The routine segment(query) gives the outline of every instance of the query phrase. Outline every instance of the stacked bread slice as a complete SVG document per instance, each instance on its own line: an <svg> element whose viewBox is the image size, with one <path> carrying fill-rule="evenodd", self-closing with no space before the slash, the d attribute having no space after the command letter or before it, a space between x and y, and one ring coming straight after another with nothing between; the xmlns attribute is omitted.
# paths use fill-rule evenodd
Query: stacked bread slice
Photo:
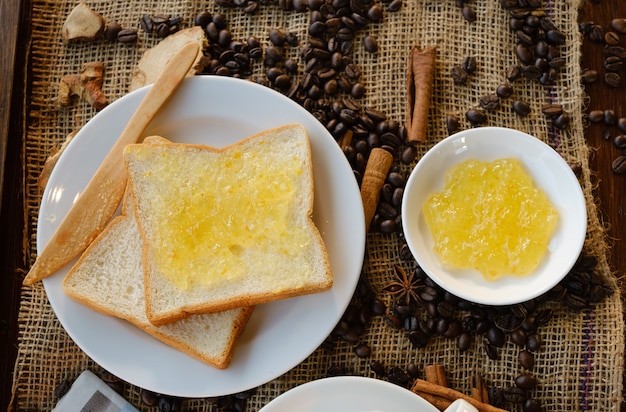
<svg viewBox="0 0 626 412"><path fill-rule="evenodd" d="M332 285L332 275L325 245L312 219L313 197L313 177L310 145L305 128L295 124L265 131L221 149L200 145L171 143L160 137L147 138L142 144L129 145L124 152L129 184L122 211L90 246L64 279L63 288L69 296L99 311L127 320L167 344L218 368L226 368L231 359L236 340L249 318L254 305L295 296L328 290Z"/></svg>

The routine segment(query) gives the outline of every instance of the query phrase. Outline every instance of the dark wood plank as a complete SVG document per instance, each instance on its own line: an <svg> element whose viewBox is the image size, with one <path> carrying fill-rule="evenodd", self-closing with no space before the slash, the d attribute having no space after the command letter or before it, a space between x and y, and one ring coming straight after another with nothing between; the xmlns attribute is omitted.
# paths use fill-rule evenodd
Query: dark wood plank
<svg viewBox="0 0 626 412"><path fill-rule="evenodd" d="M24 103L24 77L26 65L26 50L16 46L25 43L28 25L24 23L27 9L25 0L0 0L0 67L0 180L1 194L0 225L2 229L3 245L0 250L0 355L0 409L7 410L10 401L12 376L17 350L17 318L22 274L18 271L24 267L22 244L24 227L23 222L22 164L21 160L23 107Z"/></svg>
<svg viewBox="0 0 626 412"><path fill-rule="evenodd" d="M586 134L589 145L594 149L591 159L591 169L597 172L597 187L596 194L602 215L609 228L608 233L613 242L610 255L613 268L621 279L626 269L626 224L624 224L624 208L626 201L626 175L617 175L612 172L611 165L614 159L623 153L613 145L613 137L623 133L617 127L600 124L591 124L587 129ZM588 110L613 110L618 117L626 117L626 71L624 67L619 73L622 77L622 84L617 88L608 87L602 78L605 72L603 66L605 57L603 44L592 41L587 35L583 40L581 68L594 69L598 71L601 78L598 82L587 85L586 90L589 96L589 105ZM593 22L601 26L606 32L611 30L611 19L619 17L626 17L626 2L620 1L601 0L597 3L587 2L581 10L580 22ZM626 33L619 36L621 46L626 48ZM625 297L626 287L622 286L622 292ZM605 134L608 130L611 137L607 139Z"/></svg>

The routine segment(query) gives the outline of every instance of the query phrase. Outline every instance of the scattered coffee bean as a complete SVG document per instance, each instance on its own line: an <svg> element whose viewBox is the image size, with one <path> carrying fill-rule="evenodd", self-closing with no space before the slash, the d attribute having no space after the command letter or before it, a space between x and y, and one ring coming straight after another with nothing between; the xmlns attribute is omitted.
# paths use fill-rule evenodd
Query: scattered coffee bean
<svg viewBox="0 0 626 412"><path fill-rule="evenodd" d="M465 5L462 9L462 15L465 20L471 23L476 21L477 17L476 13L473 7L469 5Z"/></svg>
<svg viewBox="0 0 626 412"><path fill-rule="evenodd" d="M469 75L474 74L475 71L477 67L477 63L475 57L465 57L464 59L461 66L463 70L467 72Z"/></svg>
<svg viewBox="0 0 626 412"><path fill-rule="evenodd" d="M378 49L378 42L376 37L371 35L368 35L364 37L363 41L364 49L370 53L377 53Z"/></svg>
<svg viewBox="0 0 626 412"><path fill-rule="evenodd" d="M530 105L527 102L518 100L514 102L513 101L512 107L515 112L519 115L523 117L528 115L531 111Z"/></svg>
<svg viewBox="0 0 626 412"><path fill-rule="evenodd" d="M499 103L499 99L498 95L494 94L489 94L482 96L479 100L480 106L486 110L490 110L491 111L496 110L498 109L500 105Z"/></svg>
<svg viewBox="0 0 626 412"><path fill-rule="evenodd" d="M483 124L487 121L487 117L486 115L482 110L478 109L469 109L466 113L466 119L471 123L474 125L479 125Z"/></svg>
<svg viewBox="0 0 626 412"><path fill-rule="evenodd" d="M616 124L618 119L617 115L613 109L607 109L603 111L603 123L608 126L612 126Z"/></svg>
<svg viewBox="0 0 626 412"><path fill-rule="evenodd" d="M626 18L614 18L611 22L611 27L618 33L622 34L626 34Z"/></svg>
<svg viewBox="0 0 626 412"><path fill-rule="evenodd" d="M458 117L454 115L447 115L446 118L446 127L449 134L452 134L460 130L460 123Z"/></svg>
<svg viewBox="0 0 626 412"><path fill-rule="evenodd" d="M593 110L589 112L588 117L589 121L592 123L598 123L603 121L604 119L604 111L600 110Z"/></svg>
<svg viewBox="0 0 626 412"><path fill-rule="evenodd" d="M616 56L609 56L605 59L604 63L604 67L607 71L612 72L617 72L621 69L623 65L623 60Z"/></svg>
<svg viewBox="0 0 626 412"><path fill-rule="evenodd" d="M542 106L542 112L545 116L550 117L556 117L562 114L563 112L563 107L561 104L553 103L549 103Z"/></svg>
<svg viewBox="0 0 626 412"><path fill-rule="evenodd" d="M626 135L617 135L613 140L613 142L616 148L621 149L625 149L626 147Z"/></svg>
<svg viewBox="0 0 626 412"><path fill-rule="evenodd" d="M111 41L116 41L117 39L118 33L122 30L122 26L118 23L117 22L113 22L113 23L108 24L105 30L103 35L106 40Z"/></svg>
<svg viewBox="0 0 626 412"><path fill-rule="evenodd" d="M565 130L569 127L571 119L569 115L566 113L562 113L554 119L553 124L556 128L561 130Z"/></svg>
<svg viewBox="0 0 626 412"><path fill-rule="evenodd" d="M523 367L528 370L532 370L534 366L535 360L534 355L530 352L526 350L521 350L518 355L518 361L522 367Z"/></svg>
<svg viewBox="0 0 626 412"><path fill-rule="evenodd" d="M626 156L621 155L623 156L618 156L612 163L612 171L617 174L625 174L626 172Z"/></svg>
<svg viewBox="0 0 626 412"><path fill-rule="evenodd" d="M361 343L356 346L354 350L355 354L360 358L366 358L370 356L371 354L371 349L368 345L364 344Z"/></svg>
<svg viewBox="0 0 626 412"><path fill-rule="evenodd" d="M118 32L117 37L117 41L121 43L129 44L136 43L138 39L137 30L135 29L123 29Z"/></svg>
<svg viewBox="0 0 626 412"><path fill-rule="evenodd" d="M452 67L450 71L450 75L455 85L462 85L466 83L469 77L467 72L459 65L456 65Z"/></svg>
<svg viewBox="0 0 626 412"><path fill-rule="evenodd" d="M625 133L626 133L626 117L619 117L617 121L617 126L619 130Z"/></svg>
<svg viewBox="0 0 626 412"><path fill-rule="evenodd" d="M506 83L499 85L496 89L496 95L500 97L501 98L505 98L510 97L513 93L513 89L511 85Z"/></svg>
<svg viewBox="0 0 626 412"><path fill-rule="evenodd" d="M525 390L531 390L535 388L537 384L537 379L532 375L528 373L523 373L515 378L515 383L518 388Z"/></svg>
<svg viewBox="0 0 626 412"><path fill-rule="evenodd" d="M608 45L618 45L620 41L620 39L618 33L611 31L607 32L606 31L604 38L604 42Z"/></svg>
<svg viewBox="0 0 626 412"><path fill-rule="evenodd" d="M597 82L599 78L599 74L597 70L591 69L585 69L582 74L581 81L585 84L589 84Z"/></svg>
<svg viewBox="0 0 626 412"><path fill-rule="evenodd" d="M605 82L609 87L616 88L621 84L621 78L619 74L614 72L607 72L604 77Z"/></svg>

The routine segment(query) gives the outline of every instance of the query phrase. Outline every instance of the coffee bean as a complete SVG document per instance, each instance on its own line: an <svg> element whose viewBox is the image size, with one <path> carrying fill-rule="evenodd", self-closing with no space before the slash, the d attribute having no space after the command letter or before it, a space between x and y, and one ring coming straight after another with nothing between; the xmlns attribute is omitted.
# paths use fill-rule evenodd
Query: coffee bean
<svg viewBox="0 0 626 412"><path fill-rule="evenodd" d="M521 329L515 329L517 330L513 330L510 334L510 340L517 345L521 347L525 345L526 341L526 333Z"/></svg>
<svg viewBox="0 0 626 412"><path fill-rule="evenodd" d="M620 41L620 39L618 33L611 31L605 33L604 38L604 42L608 45L618 45Z"/></svg>
<svg viewBox="0 0 626 412"><path fill-rule="evenodd" d="M487 331L487 339L490 344L496 347L500 347L504 346L505 340L505 336L503 332L500 328L493 326Z"/></svg>
<svg viewBox="0 0 626 412"><path fill-rule="evenodd" d="M521 350L518 355L518 361L522 367L523 367L528 370L532 370L534 366L535 362L535 360L534 355L530 352L526 350Z"/></svg>
<svg viewBox="0 0 626 412"><path fill-rule="evenodd" d="M363 43L365 50L369 52L370 53L377 53L378 49L378 42L376 37L374 36L368 35L363 38Z"/></svg>
<svg viewBox="0 0 626 412"><path fill-rule="evenodd" d="M506 83L499 85L496 89L496 95L500 97L501 98L505 98L510 97L513 93L513 89L511 85Z"/></svg>
<svg viewBox="0 0 626 412"><path fill-rule="evenodd" d="M494 94L490 94L480 97L479 102L482 108L486 110L497 110L499 107L499 99L498 95Z"/></svg>
<svg viewBox="0 0 626 412"><path fill-rule="evenodd" d="M147 14L144 14L140 19L140 26L142 30L146 33L152 33L154 29L154 23L151 16Z"/></svg>
<svg viewBox="0 0 626 412"><path fill-rule="evenodd" d="M533 63L534 61L534 56L532 51L529 47L529 46L523 43L518 43L515 47L515 53L518 58L523 64L528 65Z"/></svg>
<svg viewBox="0 0 626 412"><path fill-rule="evenodd" d="M401 155L401 159L402 163L406 164L410 164L416 159L417 155L417 148L412 145L408 145L403 151Z"/></svg>
<svg viewBox="0 0 626 412"><path fill-rule="evenodd" d="M525 412L540 412L543 410L539 402L533 399L526 399L524 403L523 402L522 411Z"/></svg>
<svg viewBox="0 0 626 412"><path fill-rule="evenodd" d="M612 126L616 124L618 119L618 118L614 110L610 109L607 109L603 111L603 123L608 126Z"/></svg>
<svg viewBox="0 0 626 412"><path fill-rule="evenodd" d="M498 350L496 347L490 344L487 344L484 346L486 355L489 359L494 360L499 360L500 358Z"/></svg>
<svg viewBox="0 0 626 412"><path fill-rule="evenodd" d="M459 65L456 65L452 67L450 71L450 75L455 85L462 85L466 83L469 77L467 72Z"/></svg>
<svg viewBox="0 0 626 412"><path fill-rule="evenodd" d="M540 335L536 333L532 333L528 335L526 344L528 349L534 352L536 352L540 350L542 344L542 340Z"/></svg>
<svg viewBox="0 0 626 412"><path fill-rule="evenodd" d="M465 5L462 9L461 13L462 13L463 18L467 21L471 23L476 21L477 18L475 10L469 5Z"/></svg>
<svg viewBox="0 0 626 412"><path fill-rule="evenodd" d="M474 125L480 125L486 122L487 121L487 117L485 113L481 110L479 109L469 109L466 113L466 119L471 123Z"/></svg>
<svg viewBox="0 0 626 412"><path fill-rule="evenodd" d="M603 43L604 39L604 32L603 27L597 24L592 24L589 31L589 38L593 41L599 43Z"/></svg>
<svg viewBox="0 0 626 412"><path fill-rule="evenodd" d="M526 391L516 386L514 386L504 390L503 395L505 400L511 403L516 404L520 404L524 403L527 398Z"/></svg>
<svg viewBox="0 0 626 412"><path fill-rule="evenodd" d="M563 112L563 107L561 104L553 103L547 103L549 104L544 104L542 107L542 112L545 116L550 117L555 117L561 115Z"/></svg>
<svg viewBox="0 0 626 412"><path fill-rule="evenodd" d="M625 133L626 133L626 117L619 117L617 121L617 126L619 130Z"/></svg>
<svg viewBox="0 0 626 412"><path fill-rule="evenodd" d="M446 118L446 127L449 134L452 134L456 132L460 129L460 123L458 117L454 115L447 115Z"/></svg>
<svg viewBox="0 0 626 412"><path fill-rule="evenodd" d="M149 406L157 406L159 397L158 394L155 393L151 391L145 389L141 389L140 398L144 405Z"/></svg>
<svg viewBox="0 0 626 412"><path fill-rule="evenodd" d="M562 114L558 116L554 119L553 123L556 128L561 130L565 130L569 127L571 119L569 115L566 113L562 113Z"/></svg>
<svg viewBox="0 0 626 412"><path fill-rule="evenodd" d="M360 344L355 347L354 351L356 355L360 358L367 358L372 355L371 354L371 349L368 345L364 344Z"/></svg>
<svg viewBox="0 0 626 412"><path fill-rule="evenodd" d="M523 117L528 115L531 111L530 105L527 102L518 100L514 102L513 101L512 107L515 112L519 115Z"/></svg>
<svg viewBox="0 0 626 412"><path fill-rule="evenodd" d="M411 378L416 379L420 377L420 371L418 366L414 363L409 363L406 368L407 373Z"/></svg>
<svg viewBox="0 0 626 412"><path fill-rule="evenodd" d="M421 330L414 330L416 331L412 331L408 334L408 338L412 345L417 348L425 348L427 345L430 337Z"/></svg>
<svg viewBox="0 0 626 412"><path fill-rule="evenodd" d="M477 63L475 57L465 57L464 59L461 66L463 70L465 70L468 74L472 74L476 71Z"/></svg>
<svg viewBox="0 0 626 412"><path fill-rule="evenodd" d="M624 60L626 59L626 48L625 48L621 46L607 46L604 48L604 52L606 56L614 56Z"/></svg>
<svg viewBox="0 0 626 412"><path fill-rule="evenodd" d="M457 339L457 348L462 352L468 351L470 347L473 340L473 336L471 332L467 331L461 332Z"/></svg>
<svg viewBox="0 0 626 412"><path fill-rule="evenodd" d="M598 123L604 120L604 111L600 110L593 110L589 112L588 117L589 121L592 123Z"/></svg>
<svg viewBox="0 0 626 412"><path fill-rule="evenodd" d="M122 26L118 23L117 22L113 22L113 23L108 24L105 30L103 35L106 40L111 41L116 41L117 39L118 33L122 30Z"/></svg>
<svg viewBox="0 0 626 412"><path fill-rule="evenodd" d="M609 87L616 88L621 84L621 78L619 74L613 72L609 72L605 74L604 78L605 82Z"/></svg>
<svg viewBox="0 0 626 412"><path fill-rule="evenodd" d="M597 70L591 69L585 69L582 74L581 81L585 84L590 84L596 82L599 78L599 74Z"/></svg>
<svg viewBox="0 0 626 412"><path fill-rule="evenodd" d="M612 171L617 174L625 174L626 172L626 156L621 155L623 156L618 156L612 163Z"/></svg>
<svg viewBox="0 0 626 412"><path fill-rule="evenodd" d="M512 65L507 68L507 70L506 77L509 82L513 82L518 79L522 76L522 70L521 66L517 65Z"/></svg>
<svg viewBox="0 0 626 412"><path fill-rule="evenodd" d="M626 18L614 18L611 22L611 27L617 32L621 34L625 34L626 32Z"/></svg>
<svg viewBox="0 0 626 412"><path fill-rule="evenodd" d="M392 0L388 5L387 7L387 11L392 12L396 12L400 10L402 8L403 2L402 0Z"/></svg>
<svg viewBox="0 0 626 412"><path fill-rule="evenodd" d="M521 374L515 378L515 385L519 388L525 390L531 390L535 388L537 384L537 380L536 377L528 373L525 373Z"/></svg>
<svg viewBox="0 0 626 412"><path fill-rule="evenodd" d="M137 29L123 29L118 32L117 37L117 41L121 43L129 44L136 43L138 39L137 33Z"/></svg>
<svg viewBox="0 0 626 412"><path fill-rule="evenodd" d="M386 374L386 369L382 363L378 361L373 361L371 362L370 363L370 369L379 377L384 377Z"/></svg>
<svg viewBox="0 0 626 412"><path fill-rule="evenodd" d="M604 68L608 71L613 72L617 72L622 68L623 62L619 57L615 56L608 56L604 61Z"/></svg>

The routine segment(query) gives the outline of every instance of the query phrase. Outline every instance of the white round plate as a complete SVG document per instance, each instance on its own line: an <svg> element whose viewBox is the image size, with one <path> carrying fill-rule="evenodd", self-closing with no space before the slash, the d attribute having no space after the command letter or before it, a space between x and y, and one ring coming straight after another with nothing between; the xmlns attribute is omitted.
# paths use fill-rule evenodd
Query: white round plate
<svg viewBox="0 0 626 412"><path fill-rule="evenodd" d="M578 181L570 167L554 149L533 136L511 129L495 127L482 127L463 131L448 137L437 144L420 159L408 180L403 198L402 211L403 227L408 244L419 265L440 286L455 295L473 302L491 305L503 305L519 303L536 297L548 291L566 275L575 263L582 249L586 233L587 216L585 199ZM559 223L550 243L547 256L534 273L524 277L504 276L494 282L487 281L477 270L462 270L446 268L433 250L434 243L422 212L422 205L432 193L443 189L445 173L454 165L469 159L489 161L509 157L520 159L533 180L535 185L544 191L559 213Z"/></svg>
<svg viewBox="0 0 626 412"><path fill-rule="evenodd" d="M388 382L372 378L348 376L321 379L300 385L277 397L262 408L260 412L284 412L289 411L310 412L437 412L436 408L419 396L409 390Z"/></svg>
<svg viewBox="0 0 626 412"><path fill-rule="evenodd" d="M63 292L61 282L71 265L43 281L49 300L59 320L70 336L92 359L110 372L130 383L159 393L189 397L215 396L234 393L252 388L269 381L294 367L314 351L330 333L344 312L354 292L362 267L365 243L364 217L359 189L350 166L335 140L319 122L303 108L283 95L249 81L213 76L199 76L186 79L179 90L157 116L144 135L160 135L176 142L200 143L218 147L230 144L257 132L289 123L300 123L307 129L311 142L314 176L314 220L326 244L334 278L334 285L330 291L257 306L235 348L231 365L225 371L212 368L165 345L127 323L118 319L100 314L68 298ZM37 249L41 251L62 218L85 186L149 88L142 88L110 104L83 127L66 149L54 170L44 193L40 210L37 235Z"/></svg>

